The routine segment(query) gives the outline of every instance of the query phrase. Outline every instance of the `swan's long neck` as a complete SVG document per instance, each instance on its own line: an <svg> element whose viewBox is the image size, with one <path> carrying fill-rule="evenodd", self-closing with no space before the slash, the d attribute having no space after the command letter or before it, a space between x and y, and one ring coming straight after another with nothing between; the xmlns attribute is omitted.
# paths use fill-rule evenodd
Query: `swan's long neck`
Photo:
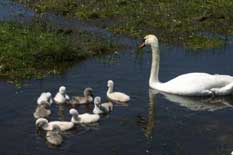
<svg viewBox="0 0 233 155"><path fill-rule="evenodd" d="M152 59L151 70L149 82L150 86L155 83L158 83L159 81L158 77L159 71L160 55L159 51L159 47L155 45L151 45L152 51Z"/></svg>
<svg viewBox="0 0 233 155"><path fill-rule="evenodd" d="M107 94L109 94L113 92L113 86L110 86L107 91Z"/></svg>

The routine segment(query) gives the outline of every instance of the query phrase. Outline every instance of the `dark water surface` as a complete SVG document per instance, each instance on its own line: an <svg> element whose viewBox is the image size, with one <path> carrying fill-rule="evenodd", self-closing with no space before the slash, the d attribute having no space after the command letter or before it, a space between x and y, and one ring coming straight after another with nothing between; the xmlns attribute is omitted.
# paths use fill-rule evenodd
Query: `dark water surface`
<svg viewBox="0 0 233 155"><path fill-rule="evenodd" d="M55 155L98 154L113 154L126 155L130 154L139 155L147 154L160 155L169 155L173 154L182 155L228 155L233 149L233 111L231 104L233 104L233 97L212 99L185 98L158 94L149 90L148 85L151 57L150 49L144 50L144 54L136 54L135 40L126 39L125 44L129 44L130 48L126 48L121 51L119 55L105 55L101 57L91 58L81 63L66 71L65 75L47 77L42 80L37 80L25 81L23 87L18 89L13 85L0 82L0 95L1 99L0 110L0 119L1 123L0 132L0 154L5 155L37 155L41 154L46 155L57 154ZM36 106L36 99L42 91L51 91L54 96L59 86L65 85L70 96L81 94L84 87L91 86L94 90L94 95L102 96L105 101L107 80L114 80L116 85L116 90L123 91L130 95L132 100L126 105L115 106L113 112L109 115L102 117L98 125L85 127L79 126L75 129L64 133L64 143L59 147L52 147L47 144L45 140L45 133L36 131L35 126L35 121L32 115ZM161 45L160 81L166 81L178 75L189 72L206 72L233 75L233 65L232 61L233 53L233 45L229 42L225 47L198 52L185 51L183 48ZM59 107L53 103L51 108L53 113L49 120L71 120L68 111L68 107ZM93 105L80 107L79 108L80 113L93 110Z"/></svg>

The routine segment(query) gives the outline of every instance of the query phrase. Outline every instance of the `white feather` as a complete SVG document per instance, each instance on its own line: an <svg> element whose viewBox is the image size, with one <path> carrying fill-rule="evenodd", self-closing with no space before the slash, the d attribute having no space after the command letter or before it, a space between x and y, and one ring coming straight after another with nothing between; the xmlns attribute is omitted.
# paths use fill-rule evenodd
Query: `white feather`
<svg viewBox="0 0 233 155"><path fill-rule="evenodd" d="M93 113L96 114L103 114L111 112L113 110L113 106L112 102L101 103L101 99L98 95L96 98L95 96L94 102L94 106Z"/></svg>
<svg viewBox="0 0 233 155"><path fill-rule="evenodd" d="M59 88L59 91L54 98L54 101L58 104L63 104L67 102L70 98L68 95L67 93L66 95L66 87L62 86Z"/></svg>
<svg viewBox="0 0 233 155"><path fill-rule="evenodd" d="M43 124L41 127L42 129L46 131L50 131L52 130L54 125L56 125L60 127L61 131L64 131L72 129L74 127L74 123L73 122L65 121L54 121L48 122L48 120L44 118L40 118L36 121L36 125L37 127L40 123L44 123Z"/></svg>
<svg viewBox="0 0 233 155"><path fill-rule="evenodd" d="M78 114L77 110L73 109L71 109L70 112L71 116L72 114L71 122L75 123L76 124L85 124L94 123L98 121L99 121L100 117L99 115L95 114L83 113L85 114Z"/></svg>
<svg viewBox="0 0 233 155"><path fill-rule="evenodd" d="M111 80L109 80L108 83L108 87L107 96L110 100L118 102L128 102L130 99L130 97L124 93L120 92L113 92L114 84L115 83Z"/></svg>
<svg viewBox="0 0 233 155"><path fill-rule="evenodd" d="M152 60L150 77L149 82L149 86L153 89L159 90L159 91L172 94L191 96L198 96L219 95L232 95L233 91L233 77L228 75L213 75L206 73L190 73L181 75L167 82L163 83L160 82L158 78L159 70L160 56L159 49L159 45L157 37L154 35L148 35L144 38L145 40L144 44L146 45L150 45L152 49ZM142 47L144 46L139 46Z"/></svg>

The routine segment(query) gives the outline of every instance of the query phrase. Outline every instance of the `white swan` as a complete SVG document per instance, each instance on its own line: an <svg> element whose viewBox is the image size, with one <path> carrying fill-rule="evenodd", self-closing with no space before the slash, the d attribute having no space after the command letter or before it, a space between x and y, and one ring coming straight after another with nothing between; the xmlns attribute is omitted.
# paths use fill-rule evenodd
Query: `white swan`
<svg viewBox="0 0 233 155"><path fill-rule="evenodd" d="M68 103L72 105L77 105L88 104L92 102L93 102L93 93L92 95L93 89L88 87L89 88L85 88L83 94L85 95L83 96L76 96L72 97L72 100Z"/></svg>
<svg viewBox="0 0 233 155"><path fill-rule="evenodd" d="M54 98L54 101L58 104L63 104L67 102L70 98L69 97L66 93L66 87L65 86L61 86L59 89L59 91Z"/></svg>
<svg viewBox="0 0 233 155"><path fill-rule="evenodd" d="M110 79L107 83L108 88L107 93L107 95L108 99L109 99L116 102L128 102L130 99L131 98L127 95L121 92L113 92L114 84L115 83L111 80Z"/></svg>
<svg viewBox="0 0 233 155"><path fill-rule="evenodd" d="M158 76L159 70L160 56L159 49L159 45L157 37L154 35L148 35L144 37L144 42L138 47L142 48L146 45L150 45L152 49L152 61L150 77L149 82L149 86L153 89L155 89L164 92L173 94L191 96L198 96L219 95L231 95L233 91L233 77L228 75L216 75L218 74L213 75L205 73L189 73L181 75L169 81L164 83L160 82Z"/></svg>
<svg viewBox="0 0 233 155"><path fill-rule="evenodd" d="M39 105L43 103L46 103L50 105L53 103L52 96L53 95L49 92L42 92L40 96L39 96L37 100L37 104Z"/></svg>
<svg viewBox="0 0 233 155"><path fill-rule="evenodd" d="M52 130L54 125L56 125L60 127L61 131L64 131L72 129L74 127L74 123L67 121L54 121L48 122L48 120L44 118L41 118L37 119L37 120L35 124L36 124L36 127L40 128L46 131L50 131Z"/></svg>
<svg viewBox="0 0 233 155"><path fill-rule="evenodd" d="M38 105L34 113L33 114L34 118L38 119L39 118L44 118L48 117L51 113L51 109L50 111L49 106L47 103L42 103Z"/></svg>
<svg viewBox="0 0 233 155"><path fill-rule="evenodd" d="M101 97L97 96L96 98L95 96L94 102L94 106L93 113L96 114L105 114L111 112L113 110L113 106L112 102L101 103Z"/></svg>
<svg viewBox="0 0 233 155"><path fill-rule="evenodd" d="M72 116L71 121L72 122L76 124L85 124L94 123L98 121L99 121L100 117L98 114L88 114L90 113L79 114L77 110L75 109L70 109L70 111L69 111Z"/></svg>
<svg viewBox="0 0 233 155"><path fill-rule="evenodd" d="M52 129L51 131L47 131L46 135L46 139L50 144L55 145L60 145L62 143L63 139L62 135L61 134L61 130L59 126L58 125L54 125L53 124Z"/></svg>

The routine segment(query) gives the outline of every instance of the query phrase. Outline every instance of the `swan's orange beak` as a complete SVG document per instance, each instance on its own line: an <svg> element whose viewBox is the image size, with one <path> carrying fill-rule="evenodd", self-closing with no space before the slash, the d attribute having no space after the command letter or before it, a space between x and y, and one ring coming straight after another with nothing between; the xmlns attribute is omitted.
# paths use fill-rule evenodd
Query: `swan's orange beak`
<svg viewBox="0 0 233 155"><path fill-rule="evenodd" d="M137 47L141 48L145 47L145 43L143 42L142 44Z"/></svg>

